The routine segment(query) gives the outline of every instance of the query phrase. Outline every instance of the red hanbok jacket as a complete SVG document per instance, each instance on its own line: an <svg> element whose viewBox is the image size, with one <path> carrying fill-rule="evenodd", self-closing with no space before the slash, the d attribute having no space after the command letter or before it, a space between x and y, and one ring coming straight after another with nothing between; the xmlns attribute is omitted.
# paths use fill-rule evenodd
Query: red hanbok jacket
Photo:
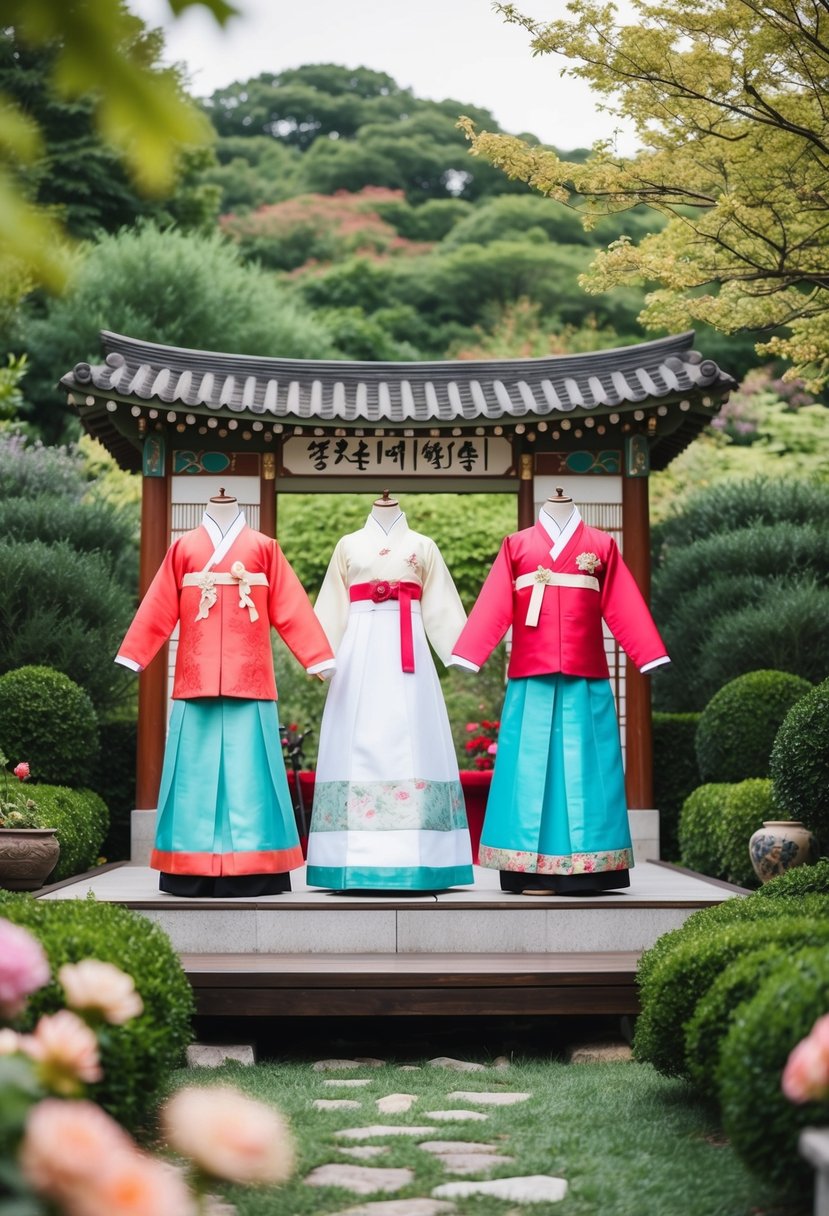
<svg viewBox="0 0 829 1216"><path fill-rule="evenodd" d="M199 585L184 585L185 575L200 576L216 551L215 542L204 524L174 541L140 605L118 653L117 661L141 671L154 657L180 621L173 699L222 696L267 700L277 699L269 628L273 624L297 659L307 670L333 666L333 653L304 589L276 541L246 526L243 517L231 546L207 573L227 577L240 561L246 575L257 576L252 583L243 585L237 577L223 584L220 579L207 594L214 602L202 612L203 590ZM244 593L254 610L241 601Z"/></svg>
<svg viewBox="0 0 829 1216"><path fill-rule="evenodd" d="M480 667L512 625L512 646L508 675L513 678L555 673L591 678L607 678L609 674L603 639L602 618L627 654L640 669L665 658L667 652L643 597L612 536L580 522L556 559L551 556L552 539L541 522L506 537L452 654ZM532 595L539 603L537 624L527 623ZM530 585L516 587L517 579ZM564 575L563 586L555 580Z"/></svg>

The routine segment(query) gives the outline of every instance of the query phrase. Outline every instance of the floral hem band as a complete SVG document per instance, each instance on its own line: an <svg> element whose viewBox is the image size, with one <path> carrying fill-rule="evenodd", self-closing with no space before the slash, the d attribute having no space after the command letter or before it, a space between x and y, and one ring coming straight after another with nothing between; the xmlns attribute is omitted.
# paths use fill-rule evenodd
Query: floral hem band
<svg viewBox="0 0 829 1216"><path fill-rule="evenodd" d="M495 848L481 844L479 851L478 864L486 868L525 873L572 875L607 872L633 868L634 863L633 852L629 847L617 849L559 855L546 855L533 852Z"/></svg>

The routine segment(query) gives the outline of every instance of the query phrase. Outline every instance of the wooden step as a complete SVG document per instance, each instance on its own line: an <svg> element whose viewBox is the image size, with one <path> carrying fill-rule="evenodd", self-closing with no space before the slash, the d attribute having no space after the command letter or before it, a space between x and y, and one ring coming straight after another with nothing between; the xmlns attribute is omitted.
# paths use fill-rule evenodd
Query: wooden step
<svg viewBox="0 0 829 1216"><path fill-rule="evenodd" d="M639 1007L635 978L640 952L565 953L249 954L181 954L181 960L194 991L198 1014L205 1016L313 1016L510 1015L637 1014Z"/></svg>

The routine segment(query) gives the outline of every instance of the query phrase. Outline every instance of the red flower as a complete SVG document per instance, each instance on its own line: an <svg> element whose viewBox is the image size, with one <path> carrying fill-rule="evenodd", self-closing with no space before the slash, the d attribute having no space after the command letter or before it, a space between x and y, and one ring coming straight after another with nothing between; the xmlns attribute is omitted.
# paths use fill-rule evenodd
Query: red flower
<svg viewBox="0 0 829 1216"><path fill-rule="evenodd" d="M371 597L374 602L383 602L389 599L392 592L392 588L389 582L383 580L379 580L373 584L372 589Z"/></svg>
<svg viewBox="0 0 829 1216"><path fill-rule="evenodd" d="M14 775L21 781L24 781L30 777L30 767L28 762L20 762L13 770Z"/></svg>

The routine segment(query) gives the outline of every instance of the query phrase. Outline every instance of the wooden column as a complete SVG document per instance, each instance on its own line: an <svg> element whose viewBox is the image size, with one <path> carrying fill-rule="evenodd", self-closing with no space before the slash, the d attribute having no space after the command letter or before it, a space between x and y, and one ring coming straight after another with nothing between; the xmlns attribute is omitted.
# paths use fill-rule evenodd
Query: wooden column
<svg viewBox="0 0 829 1216"><path fill-rule="evenodd" d="M165 745L167 688L168 650L166 644L139 677L138 705L136 793L136 809L151 810L156 808ZM170 479L166 470L164 477L144 476L142 483L141 528L141 544L139 574L139 594L143 598L169 547Z"/></svg>
<svg viewBox="0 0 829 1216"><path fill-rule="evenodd" d="M629 809L648 809L653 807L653 753L650 676L641 674L629 659L626 668L626 791ZM622 483L622 520L624 543L624 558L646 600L650 603L650 557L648 477L624 477Z"/></svg>
<svg viewBox="0 0 829 1216"><path fill-rule="evenodd" d="M276 458L275 453L269 451L263 453L260 458L260 518L259 531L273 539L276 535L276 496L275 492Z"/></svg>
<svg viewBox="0 0 829 1216"><path fill-rule="evenodd" d="M534 458L533 453L521 453L519 457L518 515L518 530L533 526L535 517L534 502Z"/></svg>

